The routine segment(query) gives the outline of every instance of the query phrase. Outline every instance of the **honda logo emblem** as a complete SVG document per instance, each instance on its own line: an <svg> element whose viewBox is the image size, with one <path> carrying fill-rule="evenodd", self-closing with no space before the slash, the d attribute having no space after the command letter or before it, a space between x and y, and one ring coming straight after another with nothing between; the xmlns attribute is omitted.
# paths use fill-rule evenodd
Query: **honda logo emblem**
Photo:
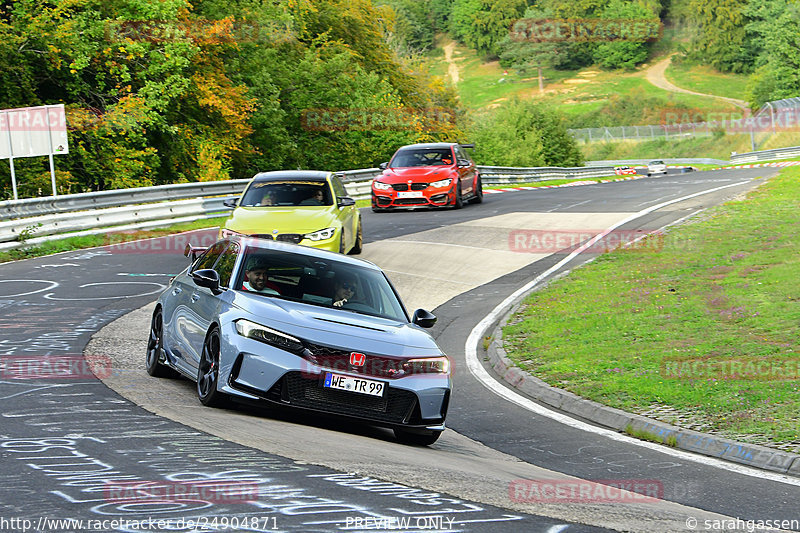
<svg viewBox="0 0 800 533"><path fill-rule="evenodd" d="M364 353L351 352L350 357L350 365L357 367L363 367L366 361L366 357Z"/></svg>

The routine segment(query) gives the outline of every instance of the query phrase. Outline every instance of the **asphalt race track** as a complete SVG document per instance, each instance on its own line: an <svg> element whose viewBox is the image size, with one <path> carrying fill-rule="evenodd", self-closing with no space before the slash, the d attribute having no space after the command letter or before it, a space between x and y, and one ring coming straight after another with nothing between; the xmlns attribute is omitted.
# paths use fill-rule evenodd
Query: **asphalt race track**
<svg viewBox="0 0 800 533"><path fill-rule="evenodd" d="M0 487L0 530L23 530L2 520L32 520L29 530L81 531L92 524L45 524L40 519L172 520L148 530L331 531L393 530L412 531L595 531L594 527L633 531L690 531L691 520L702 521L799 519L800 480L735 465L717 466L714 460L587 432L531 412L492 393L467 370L465 342L475 325L507 296L563 259L560 251L527 249L523 237L539 232L594 233L624 221L619 231L655 230L750 189L775 170L765 168L682 174L595 185L486 194L483 204L454 211L375 213L364 209L365 257L382 266L399 288L409 309L430 308L440 318L433 332L455 365L455 386L445 435L430 449L397 445L388 431L248 407L228 411L203 408L196 399L193 385L186 380L158 380L144 374L143 361L151 303L169 278L187 265L180 253L187 235L145 242L130 248L94 249L0 265L0 326L4 331L0 343L0 453L4 473ZM659 488L659 501L640 501L634 497L568 504L534 501L514 492L519 480L574 482L575 478L649 483ZM186 498L177 502L127 502L119 488L188 485L199 486L235 480L257 491L257 498ZM44 358L76 370L69 378L8 373L11 363ZM96 530L142 531L142 524L107 522ZM91 336L109 322L88 348L97 379L80 363ZM717 191L684 199L634 219L650 207L713 189ZM593 257L586 252L559 270L566 271Z"/></svg>

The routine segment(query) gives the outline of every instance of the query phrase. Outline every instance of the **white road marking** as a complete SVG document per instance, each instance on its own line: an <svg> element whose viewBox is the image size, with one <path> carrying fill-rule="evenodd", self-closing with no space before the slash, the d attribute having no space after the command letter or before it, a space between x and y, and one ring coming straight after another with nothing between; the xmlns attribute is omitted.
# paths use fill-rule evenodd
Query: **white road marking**
<svg viewBox="0 0 800 533"><path fill-rule="evenodd" d="M625 219L612 225L556 264L513 293L499 304L473 328L466 342L465 351L467 366L474 377L490 391L507 400L536 414L546 417L573 428L603 436L613 440L650 449L688 461L708 465L735 473L796 486L800 486L800 479L793 477L754 468L663 446L659 444L639 440L609 429L602 428L583 422L540 405L520 395L497 382L480 363L477 352L477 347L486 332L510 307L543 281L559 270L578 255L616 228L652 212L672 204L724 189L745 184L740 182L722 186L685 196L655 205L631 215Z"/></svg>
<svg viewBox="0 0 800 533"><path fill-rule="evenodd" d="M29 295L34 294L58 287L59 283L54 281L44 280L0 280L0 283L45 283L49 284L48 286L37 290L20 293L5 295L0 295L0 297L5 298L9 298Z"/></svg>

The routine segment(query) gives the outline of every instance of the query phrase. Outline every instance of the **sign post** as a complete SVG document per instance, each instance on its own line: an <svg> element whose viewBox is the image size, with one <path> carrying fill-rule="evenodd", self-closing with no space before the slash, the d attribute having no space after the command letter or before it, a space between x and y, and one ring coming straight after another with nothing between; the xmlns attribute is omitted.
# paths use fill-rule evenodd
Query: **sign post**
<svg viewBox="0 0 800 533"><path fill-rule="evenodd" d="M69 153L66 123L66 117L63 104L34 107L4 110L0 111L0 159L8 158L10 164L12 187L14 199L18 199L17 186L14 165L14 158L45 156L49 156L52 190L53 196L57 196L57 190L53 155Z"/></svg>

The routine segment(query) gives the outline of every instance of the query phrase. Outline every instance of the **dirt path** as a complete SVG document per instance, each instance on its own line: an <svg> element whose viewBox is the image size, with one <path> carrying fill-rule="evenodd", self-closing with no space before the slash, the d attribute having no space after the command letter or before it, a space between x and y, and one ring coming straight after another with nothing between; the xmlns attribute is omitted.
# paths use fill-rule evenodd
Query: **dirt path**
<svg viewBox="0 0 800 533"><path fill-rule="evenodd" d="M453 85L457 85L460 79L458 67L455 62L453 58L453 54L456 45L454 41L452 41L443 46L443 48L445 55L445 59L449 66L448 73L452 81Z"/></svg>
<svg viewBox="0 0 800 533"><path fill-rule="evenodd" d="M696 92L678 87L667 80L665 76L665 71L671 62L671 56L658 62L649 67L646 72L646 79L652 84L662 89L669 91L716 98L730 103L744 109L750 109L745 101L737 99Z"/></svg>

